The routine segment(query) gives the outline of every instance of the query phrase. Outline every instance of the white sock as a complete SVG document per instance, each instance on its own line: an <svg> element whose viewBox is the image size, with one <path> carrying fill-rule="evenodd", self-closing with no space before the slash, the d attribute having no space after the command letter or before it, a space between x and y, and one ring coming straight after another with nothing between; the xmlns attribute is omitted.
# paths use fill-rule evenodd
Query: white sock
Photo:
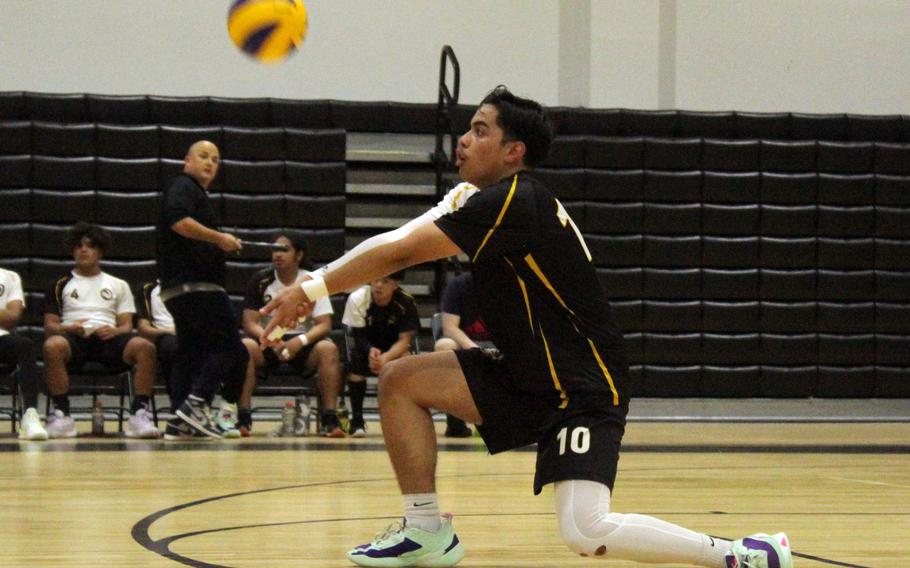
<svg viewBox="0 0 910 568"><path fill-rule="evenodd" d="M729 543L646 515L610 513L610 489L601 483L583 480L570 480L555 483L556 505L560 530L565 541L572 550L584 556L599 556L605 559L621 559L652 563L683 563L694 564L710 568L725 568L724 556L729 548Z"/></svg>
<svg viewBox="0 0 910 568"><path fill-rule="evenodd" d="M436 493L424 493L422 494L408 494L402 496L403 508L407 526L416 528L430 532L435 532L439 530L441 526L441 521L439 507Z"/></svg>
<svg viewBox="0 0 910 568"><path fill-rule="evenodd" d="M704 543L701 554L695 564L701 566L716 568L726 568L725 556L732 546L732 542L730 541L706 535L701 535L709 541Z"/></svg>

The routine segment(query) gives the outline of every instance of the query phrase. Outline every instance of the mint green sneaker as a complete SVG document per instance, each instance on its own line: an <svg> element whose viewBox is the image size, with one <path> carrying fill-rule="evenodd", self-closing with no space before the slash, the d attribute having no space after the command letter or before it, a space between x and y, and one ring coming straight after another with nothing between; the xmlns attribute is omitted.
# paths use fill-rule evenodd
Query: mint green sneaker
<svg viewBox="0 0 910 568"><path fill-rule="evenodd" d="M406 526L403 521L389 526L386 530L376 535L375 539L370 543L358 546L348 552L347 557L350 561L360 566L375 567L407 567L411 566L433 568L454 566L463 558L465 551L453 529L451 521L452 514L444 514L440 531L430 532Z"/></svg>
<svg viewBox="0 0 910 568"><path fill-rule="evenodd" d="M759 533L754 535L734 541L725 559L727 568L792 568L793 564L789 540L784 532L771 535Z"/></svg>
<svg viewBox="0 0 910 568"><path fill-rule="evenodd" d="M236 404L229 403L224 401L215 417L216 428L223 438L231 439L240 438L241 433L237 426L238 416L238 409Z"/></svg>

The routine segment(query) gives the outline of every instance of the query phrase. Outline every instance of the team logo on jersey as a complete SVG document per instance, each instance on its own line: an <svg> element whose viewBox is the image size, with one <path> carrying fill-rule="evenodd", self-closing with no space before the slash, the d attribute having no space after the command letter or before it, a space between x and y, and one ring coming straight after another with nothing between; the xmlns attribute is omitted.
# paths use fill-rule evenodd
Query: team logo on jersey
<svg viewBox="0 0 910 568"><path fill-rule="evenodd" d="M101 298L108 301L112 299L113 299L113 291L107 288L103 288L100 292Z"/></svg>
<svg viewBox="0 0 910 568"><path fill-rule="evenodd" d="M5 285L1 284L0 285L0 296L3 296L6 290L5 287Z"/></svg>
<svg viewBox="0 0 910 568"><path fill-rule="evenodd" d="M265 294L263 297L263 299L265 303L269 303L272 299L272 296L269 294Z"/></svg>

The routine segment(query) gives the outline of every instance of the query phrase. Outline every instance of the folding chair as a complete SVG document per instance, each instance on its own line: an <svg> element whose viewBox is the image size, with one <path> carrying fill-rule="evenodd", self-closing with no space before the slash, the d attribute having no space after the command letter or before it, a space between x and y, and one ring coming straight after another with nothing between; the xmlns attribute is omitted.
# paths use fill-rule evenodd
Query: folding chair
<svg viewBox="0 0 910 568"><path fill-rule="evenodd" d="M21 394L19 386L19 369L18 365L9 365L0 363L0 395L6 396L10 396L10 407L0 407L0 415L5 415L10 417L11 424L11 433L15 434L17 430L17 424L22 414L22 410L20 407Z"/></svg>
<svg viewBox="0 0 910 568"><path fill-rule="evenodd" d="M77 412L90 412L101 395L115 396L119 398L118 406L113 408L105 407L104 412L106 417L111 416L116 417L118 424L118 432L123 432L123 426L124 416L129 414L130 406L134 395L133 386L132 367L126 364L116 365L107 365L92 361L88 361L77 371L70 371L69 376L70 385L68 395L73 396L82 396L91 395L92 399L90 407L74 407L70 410ZM151 402L153 419L157 426L157 410L152 397ZM51 397L47 397L45 413L50 413Z"/></svg>

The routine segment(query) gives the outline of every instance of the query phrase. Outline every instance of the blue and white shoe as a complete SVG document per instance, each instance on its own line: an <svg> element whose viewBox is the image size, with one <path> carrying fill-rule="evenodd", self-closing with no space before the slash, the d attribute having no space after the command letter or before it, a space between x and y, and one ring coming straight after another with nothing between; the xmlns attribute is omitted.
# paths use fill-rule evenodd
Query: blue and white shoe
<svg viewBox="0 0 910 568"><path fill-rule="evenodd" d="M760 533L734 541L725 559L727 568L792 568L793 564L789 540L784 532L771 535Z"/></svg>
<svg viewBox="0 0 910 568"><path fill-rule="evenodd" d="M348 552L347 557L350 561L360 566L375 567L407 567L411 566L433 568L454 566L463 558L465 551L453 529L451 521L452 514L444 514L441 528L436 533L406 526L404 522L392 525L377 535L371 543L358 546Z"/></svg>
<svg viewBox="0 0 910 568"><path fill-rule="evenodd" d="M192 395L189 395L175 413L184 422L198 432L215 439L222 439L222 434L210 413L209 405L203 400Z"/></svg>

